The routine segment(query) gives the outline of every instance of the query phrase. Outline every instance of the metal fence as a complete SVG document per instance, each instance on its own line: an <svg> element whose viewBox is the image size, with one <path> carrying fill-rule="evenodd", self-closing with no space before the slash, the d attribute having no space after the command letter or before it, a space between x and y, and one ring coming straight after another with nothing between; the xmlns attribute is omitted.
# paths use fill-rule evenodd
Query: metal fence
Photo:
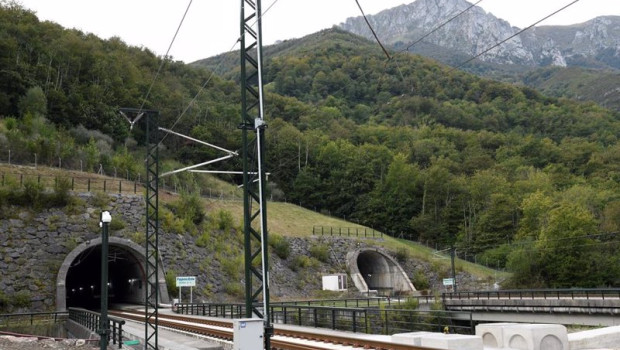
<svg viewBox="0 0 620 350"><path fill-rule="evenodd" d="M313 226L313 235L330 236L352 237L378 238L383 238L383 233L370 228L362 227L344 227L322 226Z"/></svg>
<svg viewBox="0 0 620 350"><path fill-rule="evenodd" d="M0 186L10 186L22 188L26 183L31 182L35 183L46 189L50 189L54 188L60 179L68 181L69 190L79 192L94 192L98 191L106 193L131 193L135 194L142 189L143 185L136 181L129 181L121 179L101 179L88 177L44 175L7 173L0 173Z"/></svg>
<svg viewBox="0 0 620 350"><path fill-rule="evenodd" d="M323 299L309 300L291 301L272 303L272 305L293 305L318 306L347 307L368 307L366 308L375 307L399 307L406 304L411 300L417 300L418 303L423 304L421 303L429 304L437 301L434 295L421 295L419 296L411 296L404 298L388 298L382 297L372 298L359 298L337 299Z"/></svg>
<svg viewBox="0 0 620 350"><path fill-rule="evenodd" d="M53 323L64 322L68 317L68 312L39 312L37 313L26 313L4 314L0 314L0 328L4 327L15 326L22 326L29 325L31 326L38 323Z"/></svg>
<svg viewBox="0 0 620 350"><path fill-rule="evenodd" d="M388 334L417 331L428 331L443 332L447 326L451 333L474 334L474 323L470 312L431 311L409 310L381 307L343 307L315 306L284 304L272 304L270 308L274 323L338 330L372 334ZM225 318L240 318L245 317L245 304L197 304L181 303L176 305L176 313ZM463 321L464 315L468 320Z"/></svg>
<svg viewBox="0 0 620 350"><path fill-rule="evenodd" d="M100 314L95 312L79 308L69 308L69 319L81 325L94 332L98 331L100 324ZM112 339L112 344L118 344L118 349L122 348L123 330L124 320L108 316L109 325L109 329L111 332L108 336L108 340Z"/></svg>

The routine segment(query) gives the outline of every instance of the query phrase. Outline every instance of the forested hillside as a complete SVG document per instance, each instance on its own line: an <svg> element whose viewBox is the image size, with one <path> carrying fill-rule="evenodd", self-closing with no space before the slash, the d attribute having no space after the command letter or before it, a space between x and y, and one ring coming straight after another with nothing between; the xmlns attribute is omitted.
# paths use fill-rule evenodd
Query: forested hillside
<svg viewBox="0 0 620 350"><path fill-rule="evenodd" d="M620 252L618 236L620 220L620 115L599 106L547 97L534 90L482 79L414 55L395 55L389 61L375 44L335 28L267 48L265 64L267 167L272 198L289 201L396 235L403 234L437 248L455 245L460 256L493 266L514 270L513 286L620 286ZM118 107L143 107L162 111L162 125L228 149L240 149L239 87L236 81L238 55L223 55L192 66L166 60L160 75L150 87L162 59L145 49L127 46L119 39L104 40L38 20L35 15L11 4L0 7L0 160L9 149L25 158L36 152L41 162L71 164L84 160L92 170L99 163L133 175L141 171L141 135L135 130L130 134L128 124L117 114ZM220 154L168 137L163 144L164 170L175 164L211 160ZM197 175L185 174L173 180L191 186L201 182ZM218 170L240 170L239 161L229 161ZM215 77L200 64L218 72Z"/></svg>

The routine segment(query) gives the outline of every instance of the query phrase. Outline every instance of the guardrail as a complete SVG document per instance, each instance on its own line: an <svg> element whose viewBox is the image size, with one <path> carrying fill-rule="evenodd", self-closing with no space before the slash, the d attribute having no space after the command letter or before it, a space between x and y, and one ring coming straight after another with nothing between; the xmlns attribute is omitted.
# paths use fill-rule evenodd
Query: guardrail
<svg viewBox="0 0 620 350"><path fill-rule="evenodd" d="M376 307L364 308L294 305L284 304L271 304L272 323L283 324L374 334L390 334L398 332L425 331L443 332L445 327L449 328L452 333L474 334L474 325L471 312L430 311L408 310ZM245 304L198 304L180 303L175 305L176 313L225 318L238 318L245 317ZM456 314L461 321L456 321ZM462 322L463 318L468 319Z"/></svg>
<svg viewBox="0 0 620 350"><path fill-rule="evenodd" d="M97 332L100 326L100 314L89 310L77 308L69 308L69 319L81 325L94 332ZM109 324L109 330L111 330L111 334L108 334L108 340L112 339L112 344L118 344L118 349L122 348L123 330L124 320L108 316Z"/></svg>

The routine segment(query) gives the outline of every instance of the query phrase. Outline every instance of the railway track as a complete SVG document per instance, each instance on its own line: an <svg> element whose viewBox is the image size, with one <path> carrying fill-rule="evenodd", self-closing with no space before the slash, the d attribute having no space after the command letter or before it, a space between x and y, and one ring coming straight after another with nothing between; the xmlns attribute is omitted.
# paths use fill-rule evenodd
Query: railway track
<svg viewBox="0 0 620 350"><path fill-rule="evenodd" d="M279 327L275 324L274 335L271 339L271 348L277 350L329 350L348 349L407 350L429 350L428 348L374 339L371 335L351 334L337 332L306 329L292 329L288 327ZM157 323L161 326L210 337L229 341L233 341L233 322L226 320L219 320L177 315L159 314ZM116 310L108 312L110 315L135 321L144 322L145 318L144 313L136 311L125 311Z"/></svg>

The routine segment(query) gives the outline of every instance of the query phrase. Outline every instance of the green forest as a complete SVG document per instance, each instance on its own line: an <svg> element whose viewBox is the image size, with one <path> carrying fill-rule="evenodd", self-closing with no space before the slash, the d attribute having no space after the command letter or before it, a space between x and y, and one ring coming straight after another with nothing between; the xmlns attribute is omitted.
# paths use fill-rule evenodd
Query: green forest
<svg viewBox="0 0 620 350"><path fill-rule="evenodd" d="M266 48L264 66L266 137L266 160L270 197L366 225L392 235L405 237L439 249L455 246L459 257L514 273L506 287L620 287L620 113L589 103L548 97L530 88L497 82L468 74L420 56L400 53L388 60L376 44L336 29L330 29ZM241 148L238 53L225 54L189 65L152 53L148 49L128 46L119 38L105 39L37 19L36 15L12 1L0 0L0 161L7 162L9 150L13 160L28 163L35 153L39 164L96 170L100 166L134 178L143 171L144 135L129 125L117 110L124 107L160 110L160 125L233 151ZM161 149L163 171L219 157L218 152L168 136ZM173 179L187 188L201 186L199 176L185 173ZM217 170L241 170L240 159L223 162ZM238 184L238 178L222 177Z"/></svg>

